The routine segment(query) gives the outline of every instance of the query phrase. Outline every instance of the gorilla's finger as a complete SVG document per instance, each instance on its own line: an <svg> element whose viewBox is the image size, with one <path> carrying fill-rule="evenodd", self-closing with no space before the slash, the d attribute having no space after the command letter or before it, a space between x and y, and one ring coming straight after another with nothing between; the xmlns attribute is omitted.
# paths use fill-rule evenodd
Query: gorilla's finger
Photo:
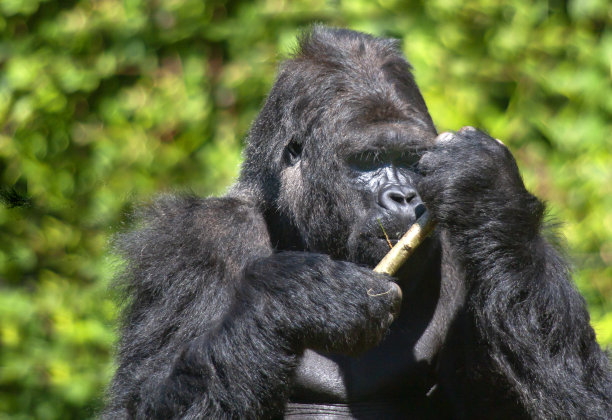
<svg viewBox="0 0 612 420"><path fill-rule="evenodd" d="M472 126L463 126L458 132L459 135L464 135L469 137L469 136L478 132L479 130Z"/></svg>

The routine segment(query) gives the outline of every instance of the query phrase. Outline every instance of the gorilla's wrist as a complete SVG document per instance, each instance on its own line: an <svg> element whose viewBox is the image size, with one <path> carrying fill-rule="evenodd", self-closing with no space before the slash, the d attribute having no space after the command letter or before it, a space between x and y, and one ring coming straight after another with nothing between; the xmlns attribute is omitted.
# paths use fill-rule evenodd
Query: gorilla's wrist
<svg viewBox="0 0 612 420"><path fill-rule="evenodd" d="M447 237L450 244L457 252L465 267L470 271L479 272L498 265L500 258L506 260L510 257L526 262L531 258L532 248L541 242L541 233L545 208L544 204L535 197L530 194L520 199L506 201L504 206L494 202L491 207L485 207L475 210L476 216L460 220L455 220L451 223L441 224L443 228L449 233ZM511 264L511 260L506 263Z"/></svg>
<svg viewBox="0 0 612 420"><path fill-rule="evenodd" d="M464 236L480 238L484 235L496 243L504 242L510 238L523 242L528 241L539 234L546 206L538 199L526 191L519 191L512 195L497 197L485 197L479 200L475 200L461 207L455 205L438 205L433 212L440 226L446 229L456 236Z"/></svg>

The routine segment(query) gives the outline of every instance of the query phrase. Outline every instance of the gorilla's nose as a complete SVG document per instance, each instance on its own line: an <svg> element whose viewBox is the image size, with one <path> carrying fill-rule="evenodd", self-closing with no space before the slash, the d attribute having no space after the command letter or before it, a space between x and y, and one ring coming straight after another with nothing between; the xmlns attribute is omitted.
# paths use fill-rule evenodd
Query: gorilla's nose
<svg viewBox="0 0 612 420"><path fill-rule="evenodd" d="M378 204L385 209L392 212L402 213L410 211L412 207L411 201L417 196L416 191L412 188L399 185L387 185L380 190L378 194Z"/></svg>

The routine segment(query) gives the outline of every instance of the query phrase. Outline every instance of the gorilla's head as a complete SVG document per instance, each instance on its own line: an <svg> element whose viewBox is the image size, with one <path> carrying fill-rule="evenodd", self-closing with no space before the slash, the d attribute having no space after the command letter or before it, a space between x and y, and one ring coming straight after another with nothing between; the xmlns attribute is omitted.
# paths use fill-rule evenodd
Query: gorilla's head
<svg viewBox="0 0 612 420"><path fill-rule="evenodd" d="M327 253L335 257L373 265L390 249L384 233L393 241L400 237L425 208L414 186L419 176L415 166L422 151L437 135L423 99L396 41L376 38L352 31L315 27L300 38L298 52L282 65L278 78L261 113L251 128L239 185L255 192L268 219L274 245L281 249L303 249Z"/></svg>

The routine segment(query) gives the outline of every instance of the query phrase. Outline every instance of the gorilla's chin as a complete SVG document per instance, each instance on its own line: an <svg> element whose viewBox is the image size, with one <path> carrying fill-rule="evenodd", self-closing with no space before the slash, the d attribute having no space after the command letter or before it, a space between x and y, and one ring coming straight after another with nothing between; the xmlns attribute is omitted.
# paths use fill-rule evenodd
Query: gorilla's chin
<svg viewBox="0 0 612 420"><path fill-rule="evenodd" d="M361 232L350 235L348 243L349 261L368 266L374 268L390 249L388 242L383 238L379 238L372 235L366 235Z"/></svg>
<svg viewBox="0 0 612 420"><path fill-rule="evenodd" d="M398 221L394 224L387 222L389 229L385 229L387 236L381 234L381 228L378 219L374 218L377 229L361 229L353 231L350 235L347 244L349 261L374 268L390 250L389 242L394 246L401 236L411 227L414 222ZM395 276L401 286L404 279L417 279L426 278L425 274L434 261L438 261L435 255L439 248L439 243L435 234L424 240L411 257L403 265ZM366 223L359 226L373 225L370 223Z"/></svg>
<svg viewBox="0 0 612 420"><path fill-rule="evenodd" d="M368 217L360 223L356 224L354 229L349 236L347 245L348 249L349 260L360 264L364 264L373 267L377 265L380 261L414 223L416 221L411 217L398 217L392 218L375 214Z"/></svg>

